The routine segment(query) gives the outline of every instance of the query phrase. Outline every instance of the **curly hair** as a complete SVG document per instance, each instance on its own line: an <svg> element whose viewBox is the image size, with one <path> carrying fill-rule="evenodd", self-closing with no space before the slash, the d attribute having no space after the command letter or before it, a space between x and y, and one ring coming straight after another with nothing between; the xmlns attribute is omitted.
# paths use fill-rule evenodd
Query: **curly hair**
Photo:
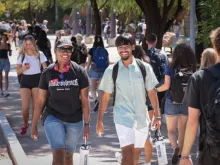
<svg viewBox="0 0 220 165"><path fill-rule="evenodd" d="M210 35L210 37L213 47L219 56L220 54L220 27L218 27L218 28L212 31Z"/></svg>
<svg viewBox="0 0 220 165"><path fill-rule="evenodd" d="M196 58L194 53L191 47L186 43L180 43L182 44L178 44L175 48L172 54L172 58L171 67L172 69L183 68L190 68L194 73L196 70Z"/></svg>

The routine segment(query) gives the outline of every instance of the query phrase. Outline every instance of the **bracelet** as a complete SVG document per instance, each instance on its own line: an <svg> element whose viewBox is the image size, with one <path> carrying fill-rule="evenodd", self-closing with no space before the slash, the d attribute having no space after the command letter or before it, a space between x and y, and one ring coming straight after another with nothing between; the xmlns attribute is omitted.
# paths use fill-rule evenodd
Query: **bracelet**
<svg viewBox="0 0 220 165"><path fill-rule="evenodd" d="M161 116L155 116L156 119L161 119Z"/></svg>
<svg viewBox="0 0 220 165"><path fill-rule="evenodd" d="M190 159L192 157L190 156L181 156L181 159Z"/></svg>

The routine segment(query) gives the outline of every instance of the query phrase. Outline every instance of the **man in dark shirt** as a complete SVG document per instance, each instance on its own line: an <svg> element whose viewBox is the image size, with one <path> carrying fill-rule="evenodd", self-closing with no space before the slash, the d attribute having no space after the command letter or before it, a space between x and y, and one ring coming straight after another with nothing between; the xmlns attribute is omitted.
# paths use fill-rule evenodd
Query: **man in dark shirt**
<svg viewBox="0 0 220 165"><path fill-rule="evenodd" d="M186 130L184 143L180 165L191 165L192 163L190 159L190 151L195 140L199 124L200 124L200 128L199 147L199 165L220 165L220 159L213 156L213 152L212 147L208 146L204 139L207 135L206 134L207 131L206 122L204 117L207 113L207 109L204 107L207 105L209 98L209 91L211 87L217 80L213 76L208 70L200 70L192 75L192 77L190 78L183 102L188 108L188 121ZM212 44L218 55L220 60L220 28L218 28L212 32L211 36ZM220 73L220 63L219 63L214 66ZM215 146L215 153L220 151L220 147ZM220 140L220 137L216 137L219 138Z"/></svg>

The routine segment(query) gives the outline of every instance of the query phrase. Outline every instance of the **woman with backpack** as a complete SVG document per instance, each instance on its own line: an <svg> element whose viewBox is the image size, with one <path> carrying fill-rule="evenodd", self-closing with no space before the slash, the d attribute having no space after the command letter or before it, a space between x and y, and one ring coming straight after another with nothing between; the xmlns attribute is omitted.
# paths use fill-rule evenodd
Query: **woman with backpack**
<svg viewBox="0 0 220 165"><path fill-rule="evenodd" d="M103 40L101 36L96 35L94 38L94 40L93 47L89 50L88 55L88 59L86 69L88 72L90 68L89 76L91 81L91 94L93 98L95 101L95 105L93 109L95 111L97 111L99 106L99 103L98 98L96 94L96 90L98 86L106 68L108 67L109 63L109 56L108 52L104 47L104 45ZM91 66L91 69L90 67Z"/></svg>
<svg viewBox="0 0 220 165"><path fill-rule="evenodd" d="M188 115L188 111L187 107L182 104L183 97L185 92L189 77L196 71L196 62L195 55L192 49L189 45L185 43L180 43L182 44L177 45L172 55L172 62L166 67L165 72L165 79L164 84L155 89L159 92L167 91L166 96L165 107L164 109L166 118L168 134L169 139L172 147L174 151L172 157L172 164L177 164L180 157L181 157L181 153L183 146L185 132ZM176 126L178 130L178 137L177 139L176 132ZM178 144L177 142L178 139Z"/></svg>
<svg viewBox="0 0 220 165"><path fill-rule="evenodd" d="M40 33L39 37L36 43L37 43L37 45L39 49L39 50L43 52L47 59L47 66L49 66L52 62L53 64L53 60L51 52L51 45L50 41L47 37L47 33L46 32L42 30Z"/></svg>
<svg viewBox="0 0 220 165"><path fill-rule="evenodd" d="M10 43L8 43L8 39L7 35L3 34L1 39L0 42L0 83L1 95L5 96L5 97L9 96L8 89L9 82L8 80L8 76L10 69L10 62L8 56L8 55L11 56L12 54ZM5 72L5 90L3 93L3 88L2 84L3 78L2 71L4 70Z"/></svg>
<svg viewBox="0 0 220 165"><path fill-rule="evenodd" d="M38 84L40 80L41 72L41 67L43 67L43 69L47 67L46 62L47 60L45 56L42 52L40 52L36 44L34 37L32 35L28 35L24 37L23 43L20 49L19 54L17 61L17 74L20 75L20 92L22 104L22 109L23 125L21 129L20 134L21 136L25 136L27 132L27 130L29 126L28 122L29 118L29 112L30 100L32 97L32 110L34 110L34 106L37 98L38 90Z"/></svg>

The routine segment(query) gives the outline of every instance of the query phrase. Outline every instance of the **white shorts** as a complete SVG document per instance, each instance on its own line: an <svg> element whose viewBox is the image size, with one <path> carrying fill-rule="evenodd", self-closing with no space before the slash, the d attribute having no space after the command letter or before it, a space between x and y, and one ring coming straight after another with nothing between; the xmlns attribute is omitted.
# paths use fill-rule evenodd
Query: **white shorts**
<svg viewBox="0 0 220 165"><path fill-rule="evenodd" d="M119 124L115 124L116 130L119 140L120 146L121 148L129 145L134 144L134 147L137 148L144 148L146 140L148 139L149 132L149 128L147 127L138 130L134 127L135 128L130 128Z"/></svg>

